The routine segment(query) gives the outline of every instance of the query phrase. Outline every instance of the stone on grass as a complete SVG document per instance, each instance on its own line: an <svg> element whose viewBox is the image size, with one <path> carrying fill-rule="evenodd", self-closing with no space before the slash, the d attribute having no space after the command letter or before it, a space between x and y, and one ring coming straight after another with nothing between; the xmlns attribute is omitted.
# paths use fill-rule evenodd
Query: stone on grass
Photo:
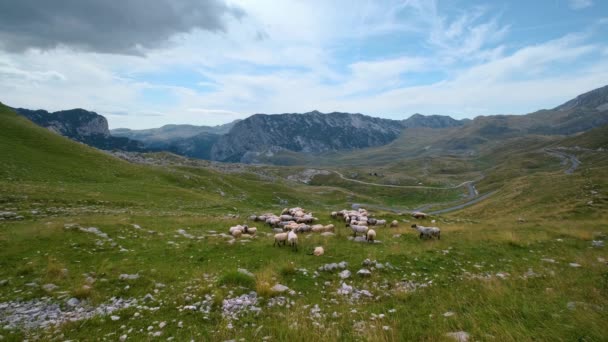
<svg viewBox="0 0 608 342"><path fill-rule="evenodd" d="M581 265L577 263L571 263L568 265L574 268L578 268L582 266Z"/></svg>
<svg viewBox="0 0 608 342"><path fill-rule="evenodd" d="M270 289L274 292L278 292L281 293L286 291L290 289L286 286L281 284L276 284Z"/></svg>
<svg viewBox="0 0 608 342"><path fill-rule="evenodd" d="M461 342L467 342L469 339L469 335L467 332L461 331L457 331L459 332L452 332L445 334L445 336L451 338L456 341Z"/></svg>
<svg viewBox="0 0 608 342"><path fill-rule="evenodd" d="M340 278L342 279L346 279L350 277L351 276L351 272L348 270L343 270L343 271L339 273Z"/></svg>
<svg viewBox="0 0 608 342"><path fill-rule="evenodd" d="M238 272L246 275L252 277L254 277L254 274L247 270L248 269L238 268L237 270Z"/></svg>
<svg viewBox="0 0 608 342"><path fill-rule="evenodd" d="M50 283L46 284L41 287L46 291L49 292L51 292L58 288L58 286L54 284Z"/></svg>
<svg viewBox="0 0 608 342"><path fill-rule="evenodd" d="M72 297L74 298L70 298L67 302L67 305L72 307L77 306L81 303L80 302L77 298Z"/></svg>
<svg viewBox="0 0 608 342"><path fill-rule="evenodd" d="M360 269L357 273L359 276L363 277L367 277L371 276L371 272L367 269L363 268L364 269Z"/></svg>

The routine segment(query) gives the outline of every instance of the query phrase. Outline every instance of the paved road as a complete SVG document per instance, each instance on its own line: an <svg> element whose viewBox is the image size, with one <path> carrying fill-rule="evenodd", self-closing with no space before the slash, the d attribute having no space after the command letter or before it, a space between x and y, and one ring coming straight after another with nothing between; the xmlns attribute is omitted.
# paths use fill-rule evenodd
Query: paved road
<svg viewBox="0 0 608 342"><path fill-rule="evenodd" d="M479 193L475 187L474 182L476 181L466 181L455 186L445 187L415 186L405 186L381 184L366 182L348 178L339 172L337 171L333 171L345 180L367 185L386 187L397 188L438 189L455 189L466 185L468 190L467 202L458 204L453 206L435 211L429 212L429 214L437 215L438 214L445 213L458 210L479 202L485 199L496 192L495 191L479 196ZM424 211L432 207L441 204L437 203L428 204L410 211L406 210L399 210L395 208L374 205L362 204L358 204L367 207L390 211L399 213L406 212Z"/></svg>
<svg viewBox="0 0 608 342"><path fill-rule="evenodd" d="M562 165L567 165L569 162L570 166L570 167L563 172L567 174L572 174L580 165L581 163L577 158L576 156L572 154L566 153L562 151L551 149L545 149L544 151L549 154L556 157L560 158L562 162Z"/></svg>
<svg viewBox="0 0 608 342"><path fill-rule="evenodd" d="M460 184L454 186L444 187L420 186L412 186L394 185L382 184L367 182L362 181L345 177L344 175L337 171L332 171L335 173L341 178L345 180L362 184L376 186L384 187L399 188L425 189L455 189L467 185L471 185L474 181L466 181Z"/></svg>

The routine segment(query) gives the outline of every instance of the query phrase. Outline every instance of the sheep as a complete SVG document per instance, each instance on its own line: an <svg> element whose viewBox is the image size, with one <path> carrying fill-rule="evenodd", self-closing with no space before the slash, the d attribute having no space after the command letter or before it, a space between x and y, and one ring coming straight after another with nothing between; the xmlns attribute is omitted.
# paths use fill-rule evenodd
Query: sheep
<svg viewBox="0 0 608 342"><path fill-rule="evenodd" d="M240 225L238 225L236 226L230 227L229 232L230 234L234 236L234 232L239 231L242 233L244 229L244 227Z"/></svg>
<svg viewBox="0 0 608 342"><path fill-rule="evenodd" d="M257 221L257 216L255 215L250 215L249 218L249 220L253 221Z"/></svg>
<svg viewBox="0 0 608 342"><path fill-rule="evenodd" d="M392 228L398 227L398 222L397 220L393 220L390 225L391 229Z"/></svg>
<svg viewBox="0 0 608 342"><path fill-rule="evenodd" d="M300 224L296 230L296 232L301 233L307 232L311 231L311 226L304 224Z"/></svg>
<svg viewBox="0 0 608 342"><path fill-rule="evenodd" d="M290 215L281 215L280 218L281 221L290 221L294 220L294 217Z"/></svg>
<svg viewBox="0 0 608 342"><path fill-rule="evenodd" d="M374 225L381 226L386 226L386 223L387 221L383 219L381 220L376 220L376 224Z"/></svg>
<svg viewBox="0 0 608 342"><path fill-rule="evenodd" d="M281 213L281 215L284 215L289 214L290 209L288 208L284 208Z"/></svg>
<svg viewBox="0 0 608 342"><path fill-rule="evenodd" d="M282 242L284 246L288 238L288 234L290 233L279 233L274 235L274 241L273 246L277 245L280 247Z"/></svg>
<svg viewBox="0 0 608 342"><path fill-rule="evenodd" d="M288 233L288 237L287 238L288 242L292 248L293 250L294 248L297 253L297 247L298 237L296 233L293 230Z"/></svg>
<svg viewBox="0 0 608 342"><path fill-rule="evenodd" d="M252 235L255 235L257 232L257 228L255 227L248 227L246 224L244 227L244 233Z"/></svg>
<svg viewBox="0 0 608 342"><path fill-rule="evenodd" d="M422 212L413 212L412 215L414 218L419 219L423 219L427 218L427 214Z"/></svg>
<svg viewBox="0 0 608 342"><path fill-rule="evenodd" d="M423 237L426 238L431 238L436 237L439 241L440 239L440 229L437 227L428 227L420 226L416 224L412 224L411 228L416 229L420 234L419 238L422 239Z"/></svg>
<svg viewBox="0 0 608 342"><path fill-rule="evenodd" d="M309 255L320 256L324 255L324 248L320 246L315 248L314 249Z"/></svg>
<svg viewBox="0 0 608 342"><path fill-rule="evenodd" d="M368 227L367 226L351 225L350 227L353 231L355 238L357 234L358 233L367 234Z"/></svg>
<svg viewBox="0 0 608 342"><path fill-rule="evenodd" d="M325 226L324 225L324 230L327 231L333 231L335 227L333 224L329 224Z"/></svg>
<svg viewBox="0 0 608 342"><path fill-rule="evenodd" d="M375 230L371 229L369 229L366 234L366 240L373 243L376 237L376 233Z"/></svg>
<svg viewBox="0 0 608 342"><path fill-rule="evenodd" d="M231 234L234 238L238 238L241 237L242 233L242 230L235 230L231 232Z"/></svg>
<svg viewBox="0 0 608 342"><path fill-rule="evenodd" d="M368 218L368 220L367 220L370 226L371 225L376 225L377 219L373 218Z"/></svg>
<svg viewBox="0 0 608 342"><path fill-rule="evenodd" d="M338 217L338 212L334 211L332 212L331 212L330 216L335 219L336 218Z"/></svg>

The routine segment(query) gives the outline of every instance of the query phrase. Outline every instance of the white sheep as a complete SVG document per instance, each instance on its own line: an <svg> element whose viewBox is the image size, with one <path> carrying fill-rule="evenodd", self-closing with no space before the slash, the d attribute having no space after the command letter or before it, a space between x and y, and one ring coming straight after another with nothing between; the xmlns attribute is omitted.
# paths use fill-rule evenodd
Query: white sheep
<svg viewBox="0 0 608 342"><path fill-rule="evenodd" d="M366 234L366 240L369 242L374 242L375 238L376 238L376 234L375 230L371 229L369 229Z"/></svg>
<svg viewBox="0 0 608 342"><path fill-rule="evenodd" d="M338 216L338 212L334 211L332 212L331 212L330 216L333 218L337 218Z"/></svg>
<svg viewBox="0 0 608 342"><path fill-rule="evenodd" d="M350 227L353 231L355 238L357 234L357 233L366 234L368 229L368 227L367 226L351 225Z"/></svg>
<svg viewBox="0 0 608 342"><path fill-rule="evenodd" d="M376 224L374 225L379 226L386 226L387 221L384 219L380 219L382 220L376 220Z"/></svg>
<svg viewBox="0 0 608 342"><path fill-rule="evenodd" d="M324 255L324 248L320 246L315 248L314 249L312 253L309 253L309 255L320 256Z"/></svg>
<svg viewBox="0 0 608 342"><path fill-rule="evenodd" d="M288 233L288 239L287 237L288 242L292 248L293 250L294 248L297 253L297 247L298 237L296 233L293 230Z"/></svg>
<svg viewBox="0 0 608 342"><path fill-rule="evenodd" d="M244 233L252 235L255 235L257 232L257 228L255 227L248 227L246 224L244 227Z"/></svg>
<svg viewBox="0 0 608 342"><path fill-rule="evenodd" d="M397 220L393 220L390 225L391 228L399 227L397 226L399 225Z"/></svg>
<svg viewBox="0 0 608 342"><path fill-rule="evenodd" d="M279 233L274 235L274 241L273 246L278 245L280 248L281 244L281 242L284 246L288 238L288 233Z"/></svg>
<svg viewBox="0 0 608 342"><path fill-rule="evenodd" d="M242 230L235 230L230 234L235 238L239 238L243 234Z"/></svg>
<svg viewBox="0 0 608 342"><path fill-rule="evenodd" d="M416 224L412 224L411 228L416 229L420 234L419 238L422 239L423 237L426 238L431 238L436 237L439 241L440 239L440 229L437 227L428 227L420 226Z"/></svg>
<svg viewBox="0 0 608 342"><path fill-rule="evenodd" d="M427 214L422 212L413 212L412 215L414 218L419 219L423 219L427 218Z"/></svg>
<svg viewBox="0 0 608 342"><path fill-rule="evenodd" d="M240 225L238 225L236 226L230 227L229 232L232 235L234 235L234 232L239 231L242 233L244 229L244 227Z"/></svg>

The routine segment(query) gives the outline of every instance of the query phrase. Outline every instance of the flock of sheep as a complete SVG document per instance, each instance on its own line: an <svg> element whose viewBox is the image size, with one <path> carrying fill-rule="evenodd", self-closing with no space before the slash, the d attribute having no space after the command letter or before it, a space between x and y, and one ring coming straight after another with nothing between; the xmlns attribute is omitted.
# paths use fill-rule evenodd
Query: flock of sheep
<svg viewBox="0 0 608 342"><path fill-rule="evenodd" d="M273 246L279 246L288 244L293 250L297 251L298 247L298 233L313 232L322 233L329 232L333 232L336 227L332 224L325 225L313 223L319 220L310 213L301 208L297 207L294 208L284 208L280 215L269 213L263 214L259 216L253 215L248 218L252 221L259 222L263 222L272 227L275 233ZM346 227L350 227L355 238L358 234L362 234L367 242L374 242L376 238L376 231L369 227L380 226L386 227L387 221L383 219L378 219L369 216L366 209L360 208L356 210L345 210L331 212L331 218L344 220ZM436 227L426 227L414 224L410 227L415 229L420 233L419 238L431 239L435 238L440 239L440 229ZM257 232L257 228L246 225L238 225L230 228L229 231L232 236L236 238L244 236L254 236ZM311 254L319 256L324 254L323 247L316 247ZM418 219L427 217L426 213L414 212L412 216ZM390 223L390 227L394 228L399 226L398 220L394 220Z"/></svg>

